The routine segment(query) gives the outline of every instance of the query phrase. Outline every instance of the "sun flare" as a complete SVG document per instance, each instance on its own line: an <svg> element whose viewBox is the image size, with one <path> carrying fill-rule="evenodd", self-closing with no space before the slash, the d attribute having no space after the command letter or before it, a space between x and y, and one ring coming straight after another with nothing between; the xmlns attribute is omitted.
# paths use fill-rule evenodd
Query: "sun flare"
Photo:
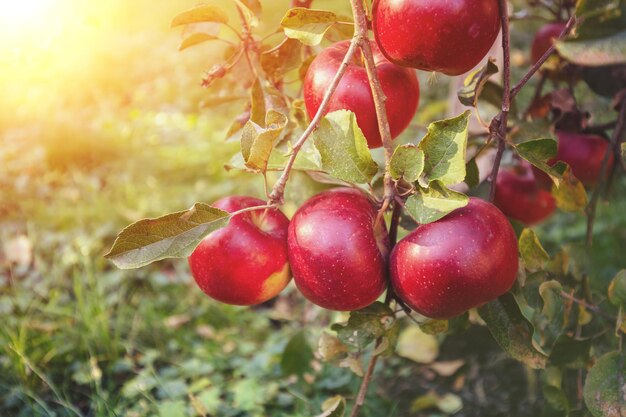
<svg viewBox="0 0 626 417"><path fill-rule="evenodd" d="M55 9L55 5L60 0L0 0L0 31L14 33L27 33L35 30L39 31L44 29L46 22L53 18Z"/></svg>

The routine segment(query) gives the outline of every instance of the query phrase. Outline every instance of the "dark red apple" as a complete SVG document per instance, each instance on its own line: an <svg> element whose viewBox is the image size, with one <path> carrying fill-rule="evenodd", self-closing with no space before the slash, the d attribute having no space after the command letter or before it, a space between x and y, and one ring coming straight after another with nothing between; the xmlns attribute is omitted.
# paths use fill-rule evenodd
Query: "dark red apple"
<svg viewBox="0 0 626 417"><path fill-rule="evenodd" d="M375 0L373 6L373 29L376 40L381 50L390 61L400 65L416 68L421 70L441 72L448 75L460 75L474 68L486 55L494 43L500 30L500 16L498 0L460 0L448 1L426 0Z"/></svg>
<svg viewBox="0 0 626 417"><path fill-rule="evenodd" d="M283 290L290 280L290 273L287 255L287 232L289 221L284 214L277 209L267 210L262 209L239 214L233 217L227 226L208 235L193 252L189 259L192 274L199 287L209 296L224 303L239 305L253 305L262 303L274 297ZM219 200L212 205L230 213L246 208L265 205L264 201L255 198L242 196L231 196Z"/></svg>
<svg viewBox="0 0 626 417"><path fill-rule="evenodd" d="M419 84L415 72L392 64L381 54L377 46L372 42L372 48L378 74L386 99L386 109L392 137L396 137L408 127L417 110L419 99ZM366 70L359 55L348 67L331 99L327 112L345 109L355 113L358 124L368 142L370 149L382 146L373 98ZM307 111L311 119L316 114L326 93L348 50L351 41L343 41L334 44L323 50L311 63L304 80L304 100Z"/></svg>
<svg viewBox="0 0 626 417"><path fill-rule="evenodd" d="M515 281L518 268L518 246L516 236L508 220L494 205L476 198L470 198L469 204L465 207L458 209L436 222L420 226L397 244L392 252L390 262L391 281L396 294L410 307L421 314L435 319L448 319L494 299L508 291Z"/></svg>
<svg viewBox="0 0 626 417"><path fill-rule="evenodd" d="M517 166L504 168L499 171L496 184L496 190L494 204L508 217L519 221L527 225L531 225L539 223L552 215L556 208L555 200L550 191L542 187L538 184L530 164L526 162Z"/></svg>
<svg viewBox="0 0 626 417"><path fill-rule="evenodd" d="M558 149L557 156L553 162L560 161L566 162L571 168L574 175L584 184L588 186L592 186L598 181L602 174L602 163L606 152L609 146L609 142L600 136L576 133L564 131L557 131L558 143ZM613 154L609 153L608 168L611 169L614 162Z"/></svg>
<svg viewBox="0 0 626 417"><path fill-rule="evenodd" d="M321 193L308 200L294 215L289 225L288 242L289 260L297 287L308 300L324 308L341 311L350 311L363 308L375 301L385 289L387 280L387 262L390 245L384 220L376 223L377 210L363 193L354 189L340 188Z"/></svg>
<svg viewBox="0 0 626 417"><path fill-rule="evenodd" d="M545 25L539 29L534 38L531 49L531 59L533 63L536 63L551 46L565 28L566 23L562 22L553 22Z"/></svg>

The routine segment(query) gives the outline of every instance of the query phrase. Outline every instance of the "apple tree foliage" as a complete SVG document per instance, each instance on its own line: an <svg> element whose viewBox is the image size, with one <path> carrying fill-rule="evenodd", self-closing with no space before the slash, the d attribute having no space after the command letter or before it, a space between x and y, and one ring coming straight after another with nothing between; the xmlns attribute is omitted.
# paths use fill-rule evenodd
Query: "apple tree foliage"
<svg viewBox="0 0 626 417"><path fill-rule="evenodd" d="M591 289L583 250L566 246L547 252L534 231L517 224L521 264L514 289L495 300L452 320L433 320L416 315L392 297L350 314L346 322L333 324L319 341L319 357L367 377L360 354L373 345L373 358L395 353L405 315L417 323L424 334L443 334L464 329L469 321L484 323L506 354L532 368L542 369L546 416L584 415L575 394L566 388L565 378L585 376L583 394L586 410L594 416L626 416L626 364L623 341L626 330L626 271L619 272L604 293ZM506 128L506 155L525 160L551 178L553 195L560 210L588 215L590 244L597 201L609 195L611 182L626 162L626 1L616 0L529 1L524 10L512 10L514 16L545 8L559 17L575 16L573 31L555 44L558 55L550 57L535 76L543 78L533 98L525 102L512 100ZM266 194L270 196L268 173L284 171L297 140L310 125L301 95L301 84L309 64L325 43L352 39L354 17L311 8L310 1L293 2L294 7L286 11L275 36L261 36L262 6L258 0L234 0L217 5L202 4L175 16L171 26L185 28L180 50L220 41L218 28L236 31L237 44L230 42L227 58L208 70L201 84L208 89L218 79L230 77L245 85L248 91L246 107L229 129L229 138L241 141L241 151L225 162L226 167L265 177ZM425 135L396 146L389 162L390 173L402 199L400 234L437 220L468 203L468 194L485 193L478 174L477 159L483 151L497 146L497 141L469 133L470 110L455 117L431 122ZM357 187L381 202L385 166L376 152L371 152L352 112L343 109L324 115L295 157L291 169L307 173L314 180L327 184ZM122 230L107 257L119 268L138 268L163 258L187 257L204 237L229 223L232 214L198 202L191 209L137 222ZM602 133L610 142L609 150L620 163L593 187L585 188L565 163L550 163L558 151L553 126L559 123ZM492 59L485 66L468 75L457 96L461 103L473 109L502 108L503 88L493 80L503 72ZM613 100L616 122L601 128L590 125L589 116L574 98L572 85L584 81L599 96ZM299 333L286 345L281 366L288 373L299 374L312 355L305 333ZM320 416L344 416L348 408L345 398L333 397L326 402ZM545 80L550 80L556 88L550 94L542 95ZM240 19L233 21L226 9L234 6Z"/></svg>

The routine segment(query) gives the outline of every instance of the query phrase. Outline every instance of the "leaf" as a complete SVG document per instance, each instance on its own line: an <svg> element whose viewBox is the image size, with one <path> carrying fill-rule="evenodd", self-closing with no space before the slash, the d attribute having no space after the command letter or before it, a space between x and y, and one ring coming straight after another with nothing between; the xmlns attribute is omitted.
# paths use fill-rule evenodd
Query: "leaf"
<svg viewBox="0 0 626 417"><path fill-rule="evenodd" d="M558 207L562 210L575 212L584 210L587 205L587 195L583 184L574 176L569 167L566 167L565 171L561 174L561 179L557 184L553 184L552 193L555 198L557 207Z"/></svg>
<svg viewBox="0 0 626 417"><path fill-rule="evenodd" d="M481 68L474 71L467 76L464 81L464 85L458 92L458 97L461 103L467 106L476 107L478 102L478 98L480 95L485 84L492 75L498 73L498 68L493 58L489 58L488 62Z"/></svg>
<svg viewBox="0 0 626 417"><path fill-rule="evenodd" d="M322 333L318 342L318 350L319 354L324 361L329 361L335 357L339 354L347 351L347 347L336 337L326 332L322 332Z"/></svg>
<svg viewBox="0 0 626 417"><path fill-rule="evenodd" d="M244 160L245 166L253 170L265 172L275 143L286 126L287 126L288 120L286 116L271 109L267 114L264 128L251 121L247 122L242 131L241 144L241 150Z"/></svg>
<svg viewBox="0 0 626 417"><path fill-rule="evenodd" d="M563 290L562 285L556 280L542 282L539 286L538 291L543 303L542 309L540 315L537 319L540 323L541 327L542 341L542 347L551 348L556 341L561 336L566 325L565 306L561 294Z"/></svg>
<svg viewBox="0 0 626 417"><path fill-rule="evenodd" d="M138 268L159 260L167 258L179 258L189 256L200 242L210 233L227 225L231 214L203 203L196 203L191 209L166 215L155 219L144 219L130 225L119 233L109 253L104 256L110 260L120 269Z"/></svg>
<svg viewBox="0 0 626 417"><path fill-rule="evenodd" d="M207 41L211 40L215 40L220 39L216 36L199 32L192 34L185 38L183 40L178 48L179 52L188 48Z"/></svg>
<svg viewBox="0 0 626 417"><path fill-rule="evenodd" d="M626 142L622 143L621 144L620 146L621 150L621 155L623 164L626 166Z"/></svg>
<svg viewBox="0 0 626 417"><path fill-rule="evenodd" d="M423 332L418 326L410 325L401 332L398 339L398 343L396 349L398 355L411 360L417 363L431 363L436 359L439 354L439 344L436 337Z"/></svg>
<svg viewBox="0 0 626 417"><path fill-rule="evenodd" d="M416 182L423 171L424 167L424 152L416 147L415 145L407 144L409 145L398 146L393 153L390 164L390 169L392 177L396 180L403 178L408 182Z"/></svg>
<svg viewBox="0 0 626 417"><path fill-rule="evenodd" d="M538 168L552 176L556 174L553 169L548 163L548 161L556 157L558 146L556 140L549 138L542 138L523 142L516 145L516 150L519 156Z"/></svg>
<svg viewBox="0 0 626 417"><path fill-rule="evenodd" d="M365 138L357 124L355 114L346 110L340 110L328 114L322 119L318 128L313 134L314 143L321 156L323 169L335 177L346 182L363 184L370 183L374 176L378 171L378 166L372 157Z"/></svg>
<svg viewBox="0 0 626 417"><path fill-rule="evenodd" d="M256 78L251 88L250 93L251 110L250 111L250 120L256 124L263 127L265 126L265 120L267 116L266 104L265 97L265 93L263 89L262 82L260 78Z"/></svg>
<svg viewBox="0 0 626 417"><path fill-rule="evenodd" d="M423 189L422 187L418 187L417 193L409 197L405 204L405 209L410 216L419 224L425 224L434 222L442 218L451 212L468 204L469 198L464 194L451 190L446 187L439 181L434 181L428 189Z"/></svg>
<svg viewBox="0 0 626 417"><path fill-rule="evenodd" d="M585 403L594 417L618 417L623 416L626 411L626 406L623 394L624 375L626 375L626 361L619 351L608 353L599 358L588 374L585 383L583 392Z"/></svg>
<svg viewBox="0 0 626 417"><path fill-rule="evenodd" d="M448 320L429 319L419 325L420 329L425 333L431 335L435 335L446 332L449 328L449 324Z"/></svg>
<svg viewBox="0 0 626 417"><path fill-rule="evenodd" d="M314 356L313 352L306 338L304 331L300 331L290 339L283 352L280 364L283 375L294 375L303 376L310 368L310 362L313 360Z"/></svg>
<svg viewBox="0 0 626 417"><path fill-rule="evenodd" d="M250 27L254 27L258 26L259 22L258 16L261 12L261 3L257 0L233 0L240 10L242 15L246 22Z"/></svg>
<svg viewBox="0 0 626 417"><path fill-rule="evenodd" d="M465 170L465 160L468 132L467 130L469 118L471 112L467 111L459 116L449 119L435 122L430 124L426 136L419 142L418 147L425 153L425 163L424 172L428 182L436 180L440 180L445 185L453 185L464 181L466 173Z"/></svg>
<svg viewBox="0 0 626 417"><path fill-rule="evenodd" d="M179 14L174 17L170 25L172 28L177 26L198 23L207 22L228 23L228 16L221 8L213 5L205 4L194 7Z"/></svg>
<svg viewBox="0 0 626 417"><path fill-rule="evenodd" d="M325 400L322 406L323 413L316 416L317 417L343 417L345 413L346 403L345 398L341 396L336 396Z"/></svg>
<svg viewBox="0 0 626 417"><path fill-rule="evenodd" d="M526 268L532 271L535 271L543 268L550 259L550 257L542 246L535 232L531 229L524 229L521 234L519 240L519 248L520 254L525 264Z"/></svg>
<svg viewBox="0 0 626 417"><path fill-rule="evenodd" d="M296 7L287 11L280 24L283 28L286 36L298 40L304 44L310 46L314 46L320 44L327 30L338 21L338 15L329 11Z"/></svg>
<svg viewBox="0 0 626 417"><path fill-rule="evenodd" d="M474 156L466 165L466 171L465 182L470 189L476 187L480 184L480 179L478 166L476 162L476 158Z"/></svg>
<svg viewBox="0 0 626 417"><path fill-rule="evenodd" d="M572 63L583 66L600 66L626 63L626 29L610 36L598 39L582 40L560 41L556 42L556 49L560 55Z"/></svg>
<svg viewBox="0 0 626 417"><path fill-rule="evenodd" d="M299 67L302 61L301 58L301 51L302 47L301 43L296 40L288 38L285 38L280 44L273 48L263 52L260 56L261 65L266 74L274 79L278 79L283 76L289 71Z"/></svg>
<svg viewBox="0 0 626 417"><path fill-rule="evenodd" d="M576 369L585 368L589 362L592 343L591 339L578 340L568 335L561 335L555 343L550 354L550 363L556 366L572 369Z"/></svg>
<svg viewBox="0 0 626 417"><path fill-rule="evenodd" d="M524 363L534 369L545 368L547 357L533 346L532 339L534 331L532 324L522 315L520 308L515 299L510 293L507 293L497 299L478 308L478 312L480 316L485 322L494 338L498 343L511 357Z"/></svg>
<svg viewBox="0 0 626 417"><path fill-rule="evenodd" d="M377 302L363 309L351 312L347 323L337 323L332 325L331 329L337 332L337 336L340 341L346 345L357 349L362 350L378 338L385 336L388 332L392 331L397 324L392 311L385 304Z"/></svg>
<svg viewBox="0 0 626 417"><path fill-rule="evenodd" d="M410 409L412 413L417 413L421 411L433 408L436 408L447 415L451 415L460 411L463 407L463 403L461 398L454 394L448 393L440 396L435 392L430 392L419 397L412 402Z"/></svg>
<svg viewBox="0 0 626 417"><path fill-rule="evenodd" d="M602 38L613 34L623 30L626 26L626 4L621 0L583 0L577 2L576 9L576 14L578 22L576 29L577 39L585 39Z"/></svg>
<svg viewBox="0 0 626 417"><path fill-rule="evenodd" d="M626 306L626 268L617 273L610 283L608 289L608 296L611 303L616 306Z"/></svg>

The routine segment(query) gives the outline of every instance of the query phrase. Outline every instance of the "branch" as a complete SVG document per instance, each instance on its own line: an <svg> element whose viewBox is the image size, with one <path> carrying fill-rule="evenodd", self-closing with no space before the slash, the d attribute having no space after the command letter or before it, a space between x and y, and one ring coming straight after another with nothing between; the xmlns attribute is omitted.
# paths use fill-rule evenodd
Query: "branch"
<svg viewBox="0 0 626 417"><path fill-rule="evenodd" d="M502 42L504 67L503 70L503 86L502 109L501 113L492 120L490 127L490 138L496 137L498 141L498 148L491 175L491 183L490 200L492 203L495 197L496 181L502 158L506 145L506 139L508 120L508 116L510 109L511 98L510 81L510 37L508 13L507 4L507 0L499 0L500 10L500 16L502 28Z"/></svg>
<svg viewBox="0 0 626 417"><path fill-rule="evenodd" d="M513 88L511 91L511 99L513 99L526 84L541 67L550 56L554 53L555 49L555 42L553 42L549 49L545 52L542 56L529 70L522 78ZM563 30L555 41L560 40L567 36L573 27L576 22L576 18L575 15L572 15L566 24L565 28ZM503 34L504 37L504 31Z"/></svg>
<svg viewBox="0 0 626 417"><path fill-rule="evenodd" d="M602 162L601 173L597 186L595 187L590 201L586 208L587 219L586 242L587 247L592 246L593 234L593 230L599 197L608 177L609 165L608 163L610 156L620 144L623 139L623 135L626 130L626 94L622 94L620 102L618 104L619 114L616 125L611 138L611 142L606 151ZM620 161L614 161L616 165Z"/></svg>
<svg viewBox="0 0 626 417"><path fill-rule="evenodd" d="M345 72L353 58L358 48L359 39L355 36L352 40L348 50L323 99L317 112L307 128L298 140L293 147L292 153L285 167L281 176L275 184L269 196L270 203L278 203L282 204L284 201L284 190L297 156L300 150L306 142L312 133L318 126L328 107L333 94L337 88Z"/></svg>
<svg viewBox="0 0 626 417"><path fill-rule="evenodd" d="M367 15L362 0L351 0L352 9L355 20L355 36L358 40L360 48L362 52L375 106L379 131L382 141L385 157L384 192L384 197L383 210L395 199L397 192L390 171L390 163L393 152L393 144L385 105L386 101L386 97L383 90L378 76L370 42Z"/></svg>

